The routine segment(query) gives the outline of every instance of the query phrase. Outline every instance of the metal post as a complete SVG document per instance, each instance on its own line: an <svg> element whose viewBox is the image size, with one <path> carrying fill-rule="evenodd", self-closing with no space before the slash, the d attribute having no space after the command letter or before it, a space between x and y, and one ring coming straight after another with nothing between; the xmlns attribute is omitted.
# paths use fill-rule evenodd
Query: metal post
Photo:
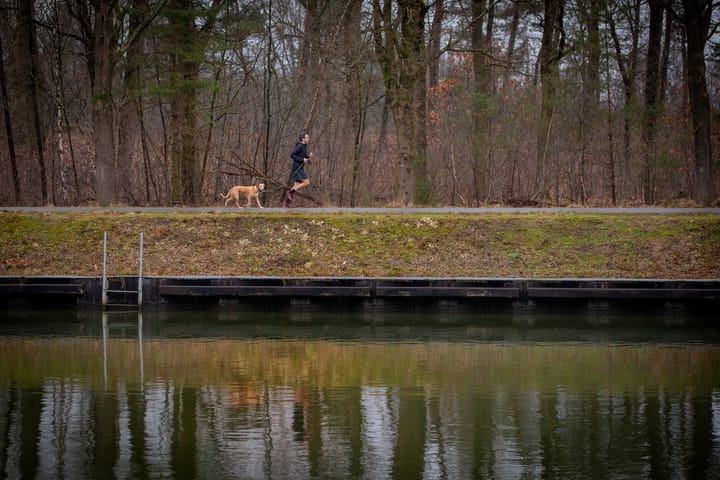
<svg viewBox="0 0 720 480"><path fill-rule="evenodd" d="M143 256L143 252L144 234L142 231L140 234L140 239L139 262L138 287L138 307L142 307L143 299L142 301L143 293L143 282L142 278Z"/></svg>
<svg viewBox="0 0 720 480"><path fill-rule="evenodd" d="M104 231L103 252L103 266L102 289L102 302L103 308L107 303L107 287L108 289L107 283L106 270L107 248L107 231Z"/></svg>
<svg viewBox="0 0 720 480"><path fill-rule="evenodd" d="M107 390L108 375L107 368L107 350L108 328L108 311L103 311L101 315L102 317L102 327L103 349L103 370L104 386Z"/></svg>
<svg viewBox="0 0 720 480"><path fill-rule="evenodd" d="M143 321L142 312L140 309L137 314L138 326L138 342L139 346L140 378L140 390L143 391L144 389L144 369L143 346Z"/></svg>

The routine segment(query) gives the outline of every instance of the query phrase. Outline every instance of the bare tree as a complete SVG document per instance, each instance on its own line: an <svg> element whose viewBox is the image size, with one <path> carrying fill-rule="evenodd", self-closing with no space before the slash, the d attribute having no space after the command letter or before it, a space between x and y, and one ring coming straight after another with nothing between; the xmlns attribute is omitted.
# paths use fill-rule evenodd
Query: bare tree
<svg viewBox="0 0 720 480"><path fill-rule="evenodd" d="M138 204L142 202L135 192L135 183L140 176L134 174L133 161L134 144L139 139L141 122L139 116L143 115L141 82L144 62L144 49L142 40L136 40L129 43L122 67L122 85L120 94L117 99L118 107L118 130L117 167L118 197L131 204ZM128 20L129 32L140 32L149 7L146 0L133 0L128 7Z"/></svg>
<svg viewBox="0 0 720 480"><path fill-rule="evenodd" d="M687 79L694 148L695 199L703 205L710 205L715 199L715 184L711 137L711 111L706 76L705 49L712 19L712 12L715 5L712 0L681 0L681 6L680 11L672 10L679 19L685 30L687 58Z"/></svg>
<svg viewBox="0 0 720 480"><path fill-rule="evenodd" d="M113 100L112 96L114 72L114 64L113 51L116 41L114 26L115 10L118 0L91 0L91 7L94 13L92 40L88 56L92 87L92 113L94 132L95 160L96 164L96 199L100 205L108 205L117 201L115 161L115 143L113 125Z"/></svg>
<svg viewBox="0 0 720 480"><path fill-rule="evenodd" d="M8 150L13 182L15 202L20 204L22 200L21 195L21 189L15 147L15 142L14 138L12 116L10 110L6 77L5 73L2 35L0 35L0 93L2 96L2 102L7 140Z"/></svg>
<svg viewBox="0 0 720 480"><path fill-rule="evenodd" d="M386 94L393 113L397 132L398 148L398 189L399 201L407 206L417 203L424 204L430 201L430 186L426 173L427 151L426 124L426 87L425 83L426 65L424 30L427 7L423 0L397 0L397 18L393 14L393 6L391 0L385 0L382 5L379 0L373 0L373 32L376 54L382 69ZM395 30L399 23L399 33Z"/></svg>
<svg viewBox="0 0 720 480"><path fill-rule="evenodd" d="M543 32L539 57L541 86L541 111L537 133L537 144L535 177L537 182L535 198L539 198L543 202L547 200L549 190L547 185L548 165L548 153L551 134L557 106L557 94L559 79L559 64L565 52L565 34L563 26L564 8L564 0L545 0L544 5Z"/></svg>
<svg viewBox="0 0 720 480"><path fill-rule="evenodd" d="M714 203L719 180L710 128L718 93L706 71L708 36L716 36L717 0L461 0L271 0L115 0L15 1L4 3L0 81L3 105L0 158L9 175L0 178L5 201L42 203L41 186L47 186L47 201L115 203L203 203L217 200L216 190L263 175L270 185L283 185L288 176L288 148L302 126L311 127L315 157L308 200L343 205L439 203L477 205L487 201L654 203L671 201L686 193L705 205ZM67 162L53 163L62 149L72 157L72 176ZM238 156L244 170L230 171ZM38 31L28 36L31 23Z"/></svg>
<svg viewBox="0 0 720 480"><path fill-rule="evenodd" d="M473 67L473 76L475 88L475 94L472 105L472 121L473 125L472 142L472 160L471 167L474 189L474 203L479 204L487 192L486 185L486 175L488 164L491 114L489 105L491 101L493 80L490 65L491 53L490 49L491 44L483 30L484 20L488 11L488 5L486 0L472 0L471 36ZM488 26L492 20L488 18ZM488 27L489 32L492 27Z"/></svg>
<svg viewBox="0 0 720 480"><path fill-rule="evenodd" d="M38 68L39 56L34 15L34 1L20 1L20 16L23 27L22 32L27 48L27 59L28 63L27 82L28 96L30 100L38 165L39 165L42 203L47 204L49 200L48 191L48 180L46 171L44 149L44 140L41 116L39 108L40 72Z"/></svg>
<svg viewBox="0 0 720 480"><path fill-rule="evenodd" d="M643 181L643 195L645 203L650 204L654 202L655 179L654 152L654 142L656 123L658 114L660 58L663 18L664 9L661 0L647 0L650 9L649 32L646 61L644 95L644 111L642 128L644 144L644 157L642 177Z"/></svg>
<svg viewBox="0 0 720 480"><path fill-rule="evenodd" d="M434 3L434 13L429 35L427 53L428 51L429 79L429 88L437 87L440 76L439 70L441 50L441 44L442 28L446 13L446 8L443 0L436 0Z"/></svg>
<svg viewBox="0 0 720 480"><path fill-rule="evenodd" d="M631 138L632 112L636 102L637 94L635 85L638 72L639 42L640 36L640 0L631 0L626 4L616 4L617 12L611 8L613 6L610 2L606 2L605 19L608 25L613 43L615 57L621 75L624 99L623 118L623 161L625 165L629 164L631 156ZM630 33L630 45L629 49L622 45L617 26L616 15L624 17L626 26Z"/></svg>

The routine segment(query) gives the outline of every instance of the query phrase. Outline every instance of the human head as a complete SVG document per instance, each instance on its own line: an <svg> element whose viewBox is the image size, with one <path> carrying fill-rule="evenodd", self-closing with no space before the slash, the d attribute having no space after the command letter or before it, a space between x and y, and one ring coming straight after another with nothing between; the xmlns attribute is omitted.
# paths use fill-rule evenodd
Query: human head
<svg viewBox="0 0 720 480"><path fill-rule="evenodd" d="M309 134L305 133L301 133L299 136L299 138L300 142L304 143L308 143L309 139Z"/></svg>

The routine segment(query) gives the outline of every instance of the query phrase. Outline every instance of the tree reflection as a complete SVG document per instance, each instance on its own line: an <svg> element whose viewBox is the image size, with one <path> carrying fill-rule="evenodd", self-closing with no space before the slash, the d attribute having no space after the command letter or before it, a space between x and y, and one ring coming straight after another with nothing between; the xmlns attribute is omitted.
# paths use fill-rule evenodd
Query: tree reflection
<svg viewBox="0 0 720 480"><path fill-rule="evenodd" d="M117 337L109 329L104 337L0 337L0 471L4 477L62 477L147 478L168 475L178 478L519 478L600 476L642 478L709 477L720 474L720 347L712 344L677 345L590 343L394 342L264 339Z"/></svg>

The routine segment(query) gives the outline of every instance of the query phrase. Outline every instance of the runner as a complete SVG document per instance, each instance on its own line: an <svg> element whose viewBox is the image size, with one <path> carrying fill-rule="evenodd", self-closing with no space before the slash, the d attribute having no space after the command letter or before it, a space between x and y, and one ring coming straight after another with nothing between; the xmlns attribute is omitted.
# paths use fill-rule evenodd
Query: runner
<svg viewBox="0 0 720 480"><path fill-rule="evenodd" d="M313 156L313 153L308 153L307 148L310 138L308 134L304 133L299 136L299 141L296 142L291 154L292 162L293 160L291 179L293 183L292 187L288 192L284 203L285 207L290 207L294 206L294 193L299 189L307 187L310 183L309 177L304 169L305 164L308 163Z"/></svg>

